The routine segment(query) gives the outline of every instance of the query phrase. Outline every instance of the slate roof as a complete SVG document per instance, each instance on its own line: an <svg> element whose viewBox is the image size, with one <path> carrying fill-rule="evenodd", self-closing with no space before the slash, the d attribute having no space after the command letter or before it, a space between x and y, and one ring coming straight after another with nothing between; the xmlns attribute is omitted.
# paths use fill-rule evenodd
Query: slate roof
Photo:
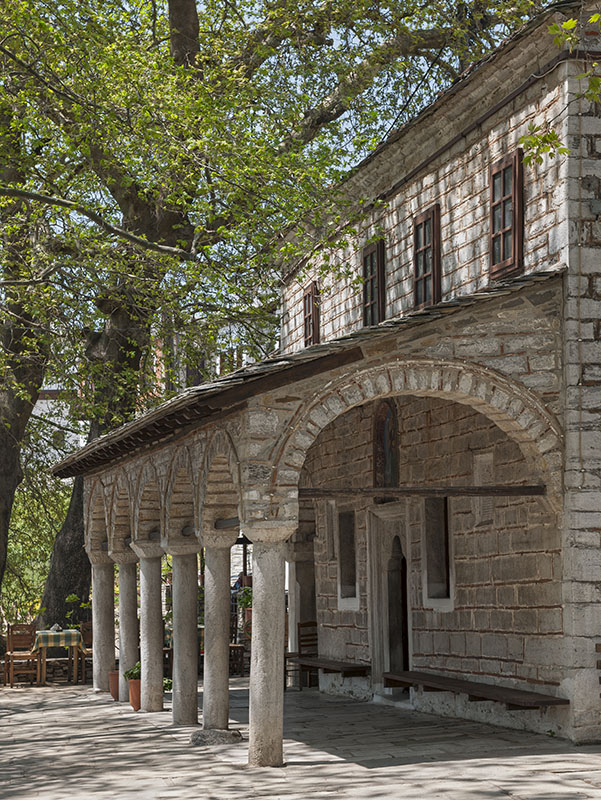
<svg viewBox="0 0 601 800"><path fill-rule="evenodd" d="M339 367L353 364L363 359L362 345L457 313L492 299L515 293L558 276L566 269L561 265L556 268L513 278L469 295L454 298L421 310L410 311L403 316L384 321L377 326L362 328L343 337L312 346L293 353L275 355L260 362L246 366L220 379L185 389L165 403L86 445L56 465L52 470L55 475L65 478L88 473L146 446L152 446L220 418L227 413L242 407L248 399L259 394L292 384Z"/></svg>

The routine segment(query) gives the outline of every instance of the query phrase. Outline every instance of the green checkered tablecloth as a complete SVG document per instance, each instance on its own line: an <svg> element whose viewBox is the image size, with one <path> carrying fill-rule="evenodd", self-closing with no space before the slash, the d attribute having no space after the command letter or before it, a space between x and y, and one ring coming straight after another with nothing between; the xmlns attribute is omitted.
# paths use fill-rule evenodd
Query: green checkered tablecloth
<svg viewBox="0 0 601 800"><path fill-rule="evenodd" d="M62 646L67 647L72 646L76 647L80 650L85 652L85 646L80 631L75 629L67 629L60 631L55 631L45 630L37 632L33 648L34 651L44 647L53 647Z"/></svg>

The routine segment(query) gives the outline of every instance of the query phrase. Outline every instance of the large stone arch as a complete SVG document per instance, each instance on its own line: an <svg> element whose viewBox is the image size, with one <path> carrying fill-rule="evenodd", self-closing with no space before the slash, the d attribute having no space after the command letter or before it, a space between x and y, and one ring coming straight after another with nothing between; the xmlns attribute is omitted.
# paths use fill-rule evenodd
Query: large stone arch
<svg viewBox="0 0 601 800"><path fill-rule="evenodd" d="M325 391L315 395L299 408L277 446L275 453L272 488L281 492L297 487L307 452L322 430L337 417L351 409L377 399L400 395L409 395L437 397L470 406L492 421L518 445L537 477L532 482L541 480L546 484L548 499L556 511L560 509L562 484L562 432L557 420L536 395L525 386L493 370L471 363L412 358L367 368L330 383Z"/></svg>
<svg viewBox="0 0 601 800"><path fill-rule="evenodd" d="M237 517L243 519L240 485L240 464L234 443L226 431L220 428L213 433L207 444L198 483L197 496L197 503L200 531L205 525L211 527L215 518Z"/></svg>
<svg viewBox="0 0 601 800"><path fill-rule="evenodd" d="M164 504L164 524L163 533L166 540L170 543L177 542L182 543L195 538L199 529L196 490L191 455L187 446L183 445L176 448L173 454L167 473Z"/></svg>

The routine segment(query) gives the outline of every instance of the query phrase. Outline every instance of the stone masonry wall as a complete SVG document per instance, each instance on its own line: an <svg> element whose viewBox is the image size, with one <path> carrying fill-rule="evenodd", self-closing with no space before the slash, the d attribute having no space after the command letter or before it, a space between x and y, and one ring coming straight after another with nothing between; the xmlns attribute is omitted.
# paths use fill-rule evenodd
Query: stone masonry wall
<svg viewBox="0 0 601 800"><path fill-rule="evenodd" d="M558 684L563 676L560 660L548 661L547 652L554 647L558 650L562 632L560 539L555 516L539 498L495 498L492 519L480 521L477 498L452 499L450 526L455 575L454 610L448 612L424 608L422 585L422 548L423 500L410 499L409 506L411 552L407 554L410 577L410 603L412 619L412 667L476 676L492 681L510 677L524 684ZM517 483L535 481L519 449L499 428L471 408L439 399L407 397L397 399L400 426L401 484L473 483L474 454L493 453L493 482ZM315 555L320 651L329 656L356 661L370 661L368 633L366 511L369 501L356 500L352 503L357 513L357 564L360 587L360 607L358 611L337 610L337 561L329 559L324 507L319 511ZM351 410L328 426L310 449L305 467L313 486L372 486L372 438L373 403Z"/></svg>
<svg viewBox="0 0 601 800"><path fill-rule="evenodd" d="M363 246L379 225L386 238L386 319L402 315L413 309L413 217L438 202L441 210L442 301L472 293L489 285L489 167L504 155L513 152L530 125L553 119L556 126L566 107L564 85L566 65L559 66L490 118L483 126L442 154L377 212L357 240L337 256L338 265L347 268L352 275L361 275ZM543 164L524 168L524 273L542 270L567 260L567 205L563 200L566 190L567 172L566 159L546 159ZM321 280L322 292L320 321L322 342L362 328L362 285L345 278ZM281 346L284 351L303 349L303 289L317 275L313 273L290 279L283 293ZM391 170L389 178L391 184L421 161L433 145L426 131L413 131L413 155L404 159L402 172L396 174ZM437 112L448 124L443 138L435 141L437 148L449 140L472 120L450 114L449 109ZM396 143L384 150L376 160L394 162L395 149L404 145Z"/></svg>

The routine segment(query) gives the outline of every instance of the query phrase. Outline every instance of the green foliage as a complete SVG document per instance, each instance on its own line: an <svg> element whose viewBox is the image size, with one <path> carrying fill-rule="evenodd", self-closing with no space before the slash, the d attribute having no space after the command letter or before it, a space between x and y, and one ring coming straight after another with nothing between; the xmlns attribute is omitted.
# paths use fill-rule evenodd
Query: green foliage
<svg viewBox="0 0 601 800"><path fill-rule="evenodd" d="M172 691L173 683L172 679L165 677L163 679L163 692L168 692Z"/></svg>
<svg viewBox="0 0 601 800"><path fill-rule="evenodd" d="M48 448L42 445L49 432L48 427L35 419L30 426L23 444L22 463L24 478L16 492L10 526L7 566L0 599L0 613L4 622L30 621L38 614L54 538L66 512L70 497L70 488L48 473Z"/></svg>
<svg viewBox="0 0 601 800"><path fill-rule="evenodd" d="M252 587L244 587L238 592L237 597L238 607L242 609L252 608Z"/></svg>
<svg viewBox="0 0 601 800"><path fill-rule="evenodd" d="M527 166L533 163L542 164L545 154L552 158L558 155L567 155L570 151L563 143L556 130L547 125L539 125L531 124L527 135L520 137L519 141L524 150L524 162Z"/></svg>
<svg viewBox="0 0 601 800"><path fill-rule="evenodd" d="M141 662L138 662L128 670L123 673L125 678L128 680L137 680L141 678Z"/></svg>

